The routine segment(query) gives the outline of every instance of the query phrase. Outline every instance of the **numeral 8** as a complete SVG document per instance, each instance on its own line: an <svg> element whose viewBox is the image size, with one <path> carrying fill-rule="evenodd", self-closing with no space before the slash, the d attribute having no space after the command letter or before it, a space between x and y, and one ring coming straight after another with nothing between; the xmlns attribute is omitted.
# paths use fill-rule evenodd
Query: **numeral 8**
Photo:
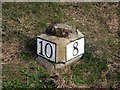
<svg viewBox="0 0 120 90"><path fill-rule="evenodd" d="M78 42L75 42L73 45L73 49L74 47L73 52L73 56L75 56L79 53L78 46Z"/></svg>

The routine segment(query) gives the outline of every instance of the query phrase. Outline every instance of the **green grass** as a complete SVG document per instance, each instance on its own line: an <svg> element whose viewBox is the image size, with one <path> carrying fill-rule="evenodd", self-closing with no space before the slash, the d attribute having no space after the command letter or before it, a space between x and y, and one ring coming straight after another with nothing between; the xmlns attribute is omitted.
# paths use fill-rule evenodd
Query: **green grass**
<svg viewBox="0 0 120 90"><path fill-rule="evenodd" d="M9 80L5 79L7 80L2 79L4 80L3 84L3 88L5 89L9 89L24 88L55 88L56 86L54 82L52 81L46 81L46 78L49 78L50 74L44 70L41 66L37 65L37 67L35 62L32 62L28 64L30 65L26 68L21 67L22 65L17 66L15 71L15 69L12 70L11 67L12 69L14 65L10 64L7 66L3 66L4 70L3 71L4 75L10 74L8 75L10 76ZM18 73L15 73L16 72Z"/></svg>
<svg viewBox="0 0 120 90"><path fill-rule="evenodd" d="M83 58L83 61L73 69L73 79L75 82L76 83L79 85L80 84L93 84L103 79L105 79L101 77L102 71L106 70L107 68L107 63L108 65L107 59L99 58L95 57L90 51L89 49L86 50L85 48L85 54ZM88 47L87 45L86 49Z"/></svg>
<svg viewBox="0 0 120 90"><path fill-rule="evenodd" d="M26 52L21 52L20 54L20 58L23 60L28 60L30 56L30 54Z"/></svg>

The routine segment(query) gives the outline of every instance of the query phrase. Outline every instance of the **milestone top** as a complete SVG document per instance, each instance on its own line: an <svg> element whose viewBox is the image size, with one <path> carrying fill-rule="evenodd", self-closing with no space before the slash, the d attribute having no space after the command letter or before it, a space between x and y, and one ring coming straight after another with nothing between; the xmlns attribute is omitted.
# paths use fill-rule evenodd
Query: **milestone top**
<svg viewBox="0 0 120 90"><path fill-rule="evenodd" d="M77 35L78 33L77 29L71 27L71 26L64 24L56 24L48 26L46 30L45 31L46 34L48 35L52 35L58 37L69 38L73 35Z"/></svg>

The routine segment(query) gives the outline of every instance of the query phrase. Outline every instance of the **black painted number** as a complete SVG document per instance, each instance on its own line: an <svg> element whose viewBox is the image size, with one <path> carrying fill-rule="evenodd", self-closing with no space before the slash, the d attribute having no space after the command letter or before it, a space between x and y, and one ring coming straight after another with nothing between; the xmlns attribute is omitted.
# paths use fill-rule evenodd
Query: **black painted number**
<svg viewBox="0 0 120 90"><path fill-rule="evenodd" d="M45 55L47 58L51 58L53 54L53 50L51 44L47 43L45 45L44 52L45 50ZM43 46L43 41L38 42L41 44L41 51L42 52L38 53L44 56L43 52L43 48L42 44ZM50 48L49 50L48 52L48 48ZM49 56L48 54L49 51Z"/></svg>
<svg viewBox="0 0 120 90"><path fill-rule="evenodd" d="M42 41L38 42L41 44L41 50L40 48L41 52L39 54L43 55L42 46Z"/></svg>
<svg viewBox="0 0 120 90"><path fill-rule="evenodd" d="M73 49L74 47L73 52L73 56L76 56L78 53L79 52L78 47L78 42L75 42L73 45Z"/></svg>
<svg viewBox="0 0 120 90"><path fill-rule="evenodd" d="M51 58L53 54L53 50L51 44L47 43L45 46L45 53L46 57ZM48 48L47 50L48 46L50 47L50 52L51 50L50 55L47 54L48 50L47 52Z"/></svg>

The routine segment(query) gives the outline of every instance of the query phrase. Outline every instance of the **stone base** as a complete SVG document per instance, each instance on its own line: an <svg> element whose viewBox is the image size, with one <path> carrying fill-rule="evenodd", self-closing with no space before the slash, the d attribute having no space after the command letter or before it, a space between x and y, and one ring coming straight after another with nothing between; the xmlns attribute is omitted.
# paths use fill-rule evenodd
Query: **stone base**
<svg viewBox="0 0 120 90"><path fill-rule="evenodd" d="M44 68L48 71L54 70L57 69L61 69L68 65L69 65L79 60L81 60L79 59L83 56L81 55L67 62L63 63L53 63L39 56L35 59L40 63L40 65L44 67L42 68Z"/></svg>

